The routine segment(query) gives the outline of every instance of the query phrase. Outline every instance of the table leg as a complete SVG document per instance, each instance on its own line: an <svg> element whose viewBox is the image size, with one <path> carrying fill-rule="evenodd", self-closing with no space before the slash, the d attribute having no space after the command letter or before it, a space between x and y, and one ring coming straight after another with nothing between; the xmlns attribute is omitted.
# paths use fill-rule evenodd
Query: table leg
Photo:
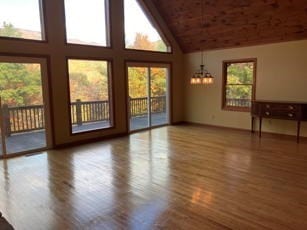
<svg viewBox="0 0 307 230"><path fill-rule="evenodd" d="M261 139L261 135L262 121L262 117L259 117L259 136Z"/></svg>
<svg viewBox="0 0 307 230"><path fill-rule="evenodd" d="M299 143L300 135L300 122L301 124L300 119L297 123L297 143Z"/></svg>
<svg viewBox="0 0 307 230"><path fill-rule="evenodd" d="M252 115L251 122L251 132L254 133L254 121L255 119Z"/></svg>

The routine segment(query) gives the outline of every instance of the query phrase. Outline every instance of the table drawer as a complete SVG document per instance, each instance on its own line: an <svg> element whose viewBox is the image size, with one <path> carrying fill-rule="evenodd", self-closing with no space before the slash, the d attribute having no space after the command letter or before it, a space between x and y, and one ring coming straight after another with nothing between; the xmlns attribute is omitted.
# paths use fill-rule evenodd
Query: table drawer
<svg viewBox="0 0 307 230"><path fill-rule="evenodd" d="M271 118L290 119L291 121L291 119L295 120L298 119L298 113L296 111L278 110L272 110L266 109L261 111L261 115L264 117Z"/></svg>
<svg viewBox="0 0 307 230"><path fill-rule="evenodd" d="M297 111L298 109L298 105L294 104L279 104L269 103L265 103L261 105L262 110L273 110L290 111Z"/></svg>

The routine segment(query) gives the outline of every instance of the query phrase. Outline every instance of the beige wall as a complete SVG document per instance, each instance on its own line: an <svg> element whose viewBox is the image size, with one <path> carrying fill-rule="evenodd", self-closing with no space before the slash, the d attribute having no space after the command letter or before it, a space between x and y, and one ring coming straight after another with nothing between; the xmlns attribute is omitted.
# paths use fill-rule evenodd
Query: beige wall
<svg viewBox="0 0 307 230"><path fill-rule="evenodd" d="M189 78L195 69L197 69L200 63L200 53L185 54L185 120L191 122L244 129L250 129L250 114L246 112L239 112L225 111L221 109L222 95L222 61L227 60L247 58L257 58L257 70L256 99L295 101L307 102L307 40L298 41L248 47L218 50L205 52L205 64L207 68L215 77L215 83L209 86L199 85L189 85ZM294 135L296 131L296 126L295 122L290 121L270 120L266 119L263 124L263 130L271 132L282 133ZM307 121L302 126L301 134L307 137Z"/></svg>
<svg viewBox="0 0 307 230"><path fill-rule="evenodd" d="M157 13L151 2L146 0L159 24L172 45L173 50L173 54L168 54L126 50L124 49L123 4L122 0L114 0L110 1L111 11L111 28L112 48L104 48L69 45L64 44L65 38L64 13L63 1L45 0L47 33L48 33L48 42L44 43L25 41L21 41L10 39L0 39L0 54L12 54L16 53L26 55L48 55L50 58L50 81L52 89L50 93L53 107L53 120L55 143L57 145L111 135L126 133L127 122L125 102L126 102L125 64L125 60L167 62L172 64L172 78L171 83L173 95L172 98L172 122L178 122L183 120L183 107L182 103L183 95L182 75L183 71L183 56L179 47L161 18ZM104 58L112 60L113 64L113 76L115 108L115 119L116 127L113 129L97 131L84 134L70 135L68 103L69 102L67 89L66 56L85 58Z"/></svg>

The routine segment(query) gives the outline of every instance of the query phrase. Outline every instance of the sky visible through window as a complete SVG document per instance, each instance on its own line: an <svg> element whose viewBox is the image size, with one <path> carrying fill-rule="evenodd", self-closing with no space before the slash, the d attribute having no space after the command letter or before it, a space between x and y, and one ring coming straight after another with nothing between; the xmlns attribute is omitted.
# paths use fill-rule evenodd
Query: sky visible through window
<svg viewBox="0 0 307 230"><path fill-rule="evenodd" d="M134 41L136 33L141 33L148 36L151 41L156 41L161 39L159 35L154 27L148 23L149 21L146 17L144 13L142 11L136 0L124 0L125 18L125 38L127 43L130 44Z"/></svg>
<svg viewBox="0 0 307 230"><path fill-rule="evenodd" d="M105 12L105 0L65 0L66 31L67 35L67 41L70 43L75 43L79 44L83 42L87 44L95 44L105 46L107 45L106 36L106 26L105 19L106 21Z"/></svg>
<svg viewBox="0 0 307 230"><path fill-rule="evenodd" d="M16 28L20 28L28 30L37 31L41 31L40 15L39 8L39 1L37 0L1 0L0 3L0 28L2 28L3 24L3 22L10 23Z"/></svg>
<svg viewBox="0 0 307 230"><path fill-rule="evenodd" d="M99 41L99 43L106 44L105 23L100 21L97 25L99 25L100 29L88 22L102 20L106 19L97 18L101 11L104 11L104 0L65 0L65 5L73 4L73 7L66 7L66 15L71 15L70 19L66 16L67 29L71 39L80 39L80 34L81 34L81 39L86 42ZM40 19L39 4L39 0L0 0L0 29L2 28L4 22L12 24L15 28L38 32L42 31ZM124 0L125 6L125 17L126 15L125 37L128 44L133 43L136 33L140 33L148 36L151 41L156 41L161 39L158 33L152 26L148 24L148 20L142 11L136 0ZM82 15L83 24L75 23L73 19L81 16L76 14L80 12L84 12L83 17ZM82 34L80 31L80 26L82 29Z"/></svg>

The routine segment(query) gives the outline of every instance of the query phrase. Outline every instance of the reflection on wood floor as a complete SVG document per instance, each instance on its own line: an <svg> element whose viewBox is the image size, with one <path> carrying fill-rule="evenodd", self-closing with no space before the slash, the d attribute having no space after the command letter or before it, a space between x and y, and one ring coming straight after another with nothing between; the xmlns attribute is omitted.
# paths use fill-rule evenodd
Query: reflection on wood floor
<svg viewBox="0 0 307 230"><path fill-rule="evenodd" d="M181 125L183 126L164 127L138 133L129 136L71 148L50 151L37 155L0 161L0 211L16 229L177 229L307 229L307 144L305 140L296 145L295 136L281 139L264 135L261 140L248 132L223 129Z"/></svg>

